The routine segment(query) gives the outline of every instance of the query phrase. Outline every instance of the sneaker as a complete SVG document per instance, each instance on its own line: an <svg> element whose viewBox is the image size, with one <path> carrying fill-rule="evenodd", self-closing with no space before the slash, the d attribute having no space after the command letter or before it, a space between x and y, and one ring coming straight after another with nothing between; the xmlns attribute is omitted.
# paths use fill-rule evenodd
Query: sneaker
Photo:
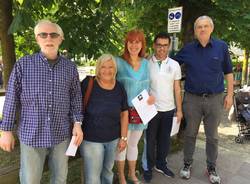
<svg viewBox="0 0 250 184"><path fill-rule="evenodd" d="M143 175L145 182L149 183L152 179L152 170L149 170L145 171L144 169L143 174Z"/></svg>
<svg viewBox="0 0 250 184"><path fill-rule="evenodd" d="M184 179L190 179L191 175L191 165L189 164L184 164L184 166L180 171L180 177Z"/></svg>
<svg viewBox="0 0 250 184"><path fill-rule="evenodd" d="M155 166L155 170L158 172L163 173L165 176L174 178L175 176L173 172L167 167L167 165L164 167L159 167Z"/></svg>
<svg viewBox="0 0 250 184"><path fill-rule="evenodd" d="M220 177L216 172L215 167L211 166L207 168L207 173L209 180L212 184L220 184L221 182L221 178Z"/></svg>

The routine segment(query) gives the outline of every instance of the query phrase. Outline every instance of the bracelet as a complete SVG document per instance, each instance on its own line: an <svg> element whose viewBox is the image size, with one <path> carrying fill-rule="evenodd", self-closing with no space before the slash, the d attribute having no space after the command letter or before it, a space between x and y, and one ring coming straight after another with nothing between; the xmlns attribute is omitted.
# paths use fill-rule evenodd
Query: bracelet
<svg viewBox="0 0 250 184"><path fill-rule="evenodd" d="M127 141L127 137L121 136L121 140L126 141Z"/></svg>

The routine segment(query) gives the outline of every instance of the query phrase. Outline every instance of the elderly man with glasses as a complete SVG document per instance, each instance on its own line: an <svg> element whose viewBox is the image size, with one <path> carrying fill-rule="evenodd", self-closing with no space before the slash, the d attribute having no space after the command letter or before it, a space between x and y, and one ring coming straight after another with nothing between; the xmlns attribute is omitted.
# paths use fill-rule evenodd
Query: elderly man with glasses
<svg viewBox="0 0 250 184"><path fill-rule="evenodd" d="M65 154L67 148L72 134L75 136L75 144L78 145L82 142L83 136L81 128L82 117L81 102L81 93L78 73L75 65L69 60L63 57L58 54L58 49L64 38L63 32L60 26L47 20L41 20L35 27L34 31L36 40L41 49L39 53L22 57L15 65L9 80L3 112L3 120L0 124L1 135L0 140L0 147L5 151L13 151L15 142L13 135L14 123L16 119L16 115L17 109L20 109L20 113L18 125L18 135L20 142L21 155L20 158L20 180L21 184L40 183L45 160L48 155L49 167L51 170L51 183L56 184L62 184L66 183L68 167L68 158Z"/></svg>

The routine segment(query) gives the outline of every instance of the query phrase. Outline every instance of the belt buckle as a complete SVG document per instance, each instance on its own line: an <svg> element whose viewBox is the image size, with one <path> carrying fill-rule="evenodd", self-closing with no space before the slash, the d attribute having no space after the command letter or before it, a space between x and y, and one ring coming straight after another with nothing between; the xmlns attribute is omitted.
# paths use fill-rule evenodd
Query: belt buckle
<svg viewBox="0 0 250 184"><path fill-rule="evenodd" d="M209 94L208 93L204 93L203 92L202 97L205 98L209 97Z"/></svg>

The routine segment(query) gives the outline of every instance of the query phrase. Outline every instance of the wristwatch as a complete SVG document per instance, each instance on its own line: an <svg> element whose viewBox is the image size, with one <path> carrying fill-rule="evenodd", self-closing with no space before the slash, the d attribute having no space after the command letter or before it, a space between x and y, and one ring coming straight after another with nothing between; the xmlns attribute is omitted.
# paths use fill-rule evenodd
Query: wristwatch
<svg viewBox="0 0 250 184"><path fill-rule="evenodd" d="M78 121L76 121L75 124L79 124L82 125L82 122Z"/></svg>
<svg viewBox="0 0 250 184"><path fill-rule="evenodd" d="M121 140L126 141L127 141L127 137L125 137L121 136Z"/></svg>

